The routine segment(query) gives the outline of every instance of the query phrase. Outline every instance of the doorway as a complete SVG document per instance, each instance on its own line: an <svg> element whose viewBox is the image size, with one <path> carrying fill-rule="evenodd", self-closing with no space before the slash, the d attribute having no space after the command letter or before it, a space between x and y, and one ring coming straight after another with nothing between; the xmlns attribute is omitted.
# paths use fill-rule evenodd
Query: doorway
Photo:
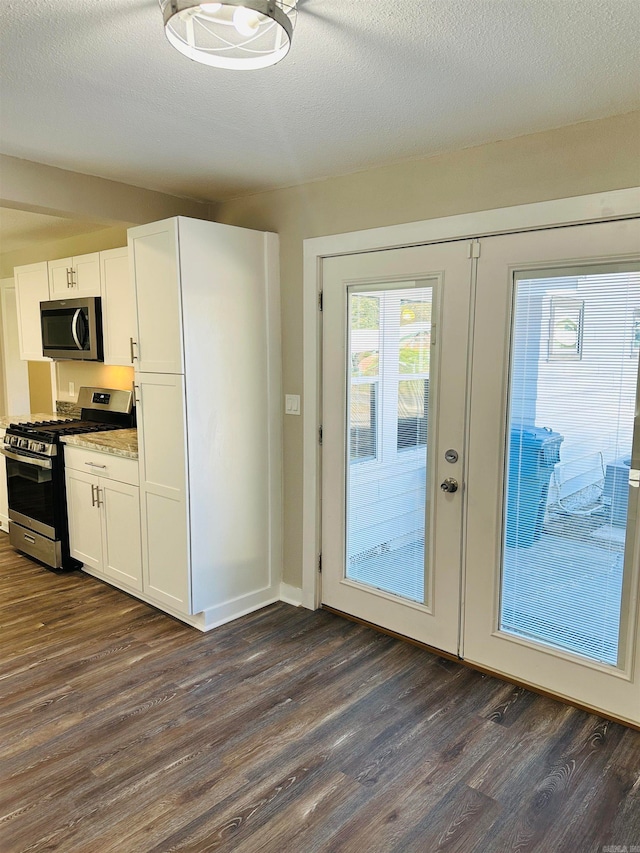
<svg viewBox="0 0 640 853"><path fill-rule="evenodd" d="M632 257L640 243L638 222L627 221L483 238L478 245L464 241L352 255L324 260L322 511L322 599L325 604L518 680L638 723L637 596L640 556L636 476L640 451L638 387L638 338L640 334L640 266Z"/></svg>

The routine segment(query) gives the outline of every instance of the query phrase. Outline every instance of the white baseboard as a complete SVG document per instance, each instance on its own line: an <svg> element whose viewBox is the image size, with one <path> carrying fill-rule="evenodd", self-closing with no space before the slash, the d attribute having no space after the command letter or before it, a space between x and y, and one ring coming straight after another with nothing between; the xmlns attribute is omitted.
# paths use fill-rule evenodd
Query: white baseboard
<svg viewBox="0 0 640 853"><path fill-rule="evenodd" d="M167 605L159 602L142 592L119 584L86 566L82 566L83 571L91 576L132 596L164 612L201 631L206 632L274 603L281 601L297 607L302 606L302 589L282 583L279 585L279 597L273 593L278 589L271 587L235 601L228 602L220 606L191 615L181 613Z"/></svg>
<svg viewBox="0 0 640 853"><path fill-rule="evenodd" d="M280 600L291 605L298 607L302 606L302 589L284 583L280 583Z"/></svg>
<svg viewBox="0 0 640 853"><path fill-rule="evenodd" d="M192 616L194 626L206 631L227 623L274 603L278 601L276 584L274 586L252 593L205 610Z"/></svg>

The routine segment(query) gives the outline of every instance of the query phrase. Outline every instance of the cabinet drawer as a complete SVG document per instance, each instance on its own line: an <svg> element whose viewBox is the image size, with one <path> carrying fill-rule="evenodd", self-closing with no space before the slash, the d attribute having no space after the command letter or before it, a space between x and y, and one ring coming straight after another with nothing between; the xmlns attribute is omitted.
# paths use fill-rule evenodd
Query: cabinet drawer
<svg viewBox="0 0 640 853"><path fill-rule="evenodd" d="M138 485L139 481L138 466L138 460L122 457L106 452L102 452L66 445L64 450L66 467L125 483L132 485Z"/></svg>

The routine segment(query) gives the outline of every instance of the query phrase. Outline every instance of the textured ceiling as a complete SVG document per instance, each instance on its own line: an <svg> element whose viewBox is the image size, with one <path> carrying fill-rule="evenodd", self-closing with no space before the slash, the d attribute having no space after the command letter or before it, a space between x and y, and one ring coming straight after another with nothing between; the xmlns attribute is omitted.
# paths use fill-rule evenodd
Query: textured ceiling
<svg viewBox="0 0 640 853"><path fill-rule="evenodd" d="M204 201L299 183L630 111L640 107L640 2L633 0L407 0L377 3L367 0L301 0L291 53L280 65L259 71L231 72L199 65L178 54L165 40L158 0L3 0L0 11L2 79L0 150L6 154Z"/></svg>

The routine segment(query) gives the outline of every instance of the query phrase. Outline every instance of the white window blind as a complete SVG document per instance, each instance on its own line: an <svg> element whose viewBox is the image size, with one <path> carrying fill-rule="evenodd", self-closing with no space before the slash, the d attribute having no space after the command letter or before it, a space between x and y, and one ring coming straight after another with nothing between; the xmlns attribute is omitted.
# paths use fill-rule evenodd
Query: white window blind
<svg viewBox="0 0 640 853"><path fill-rule="evenodd" d="M518 274L515 283L505 484L504 537L500 629L615 666L618 658L621 599L625 555L629 477L640 348L640 272L631 265Z"/></svg>

